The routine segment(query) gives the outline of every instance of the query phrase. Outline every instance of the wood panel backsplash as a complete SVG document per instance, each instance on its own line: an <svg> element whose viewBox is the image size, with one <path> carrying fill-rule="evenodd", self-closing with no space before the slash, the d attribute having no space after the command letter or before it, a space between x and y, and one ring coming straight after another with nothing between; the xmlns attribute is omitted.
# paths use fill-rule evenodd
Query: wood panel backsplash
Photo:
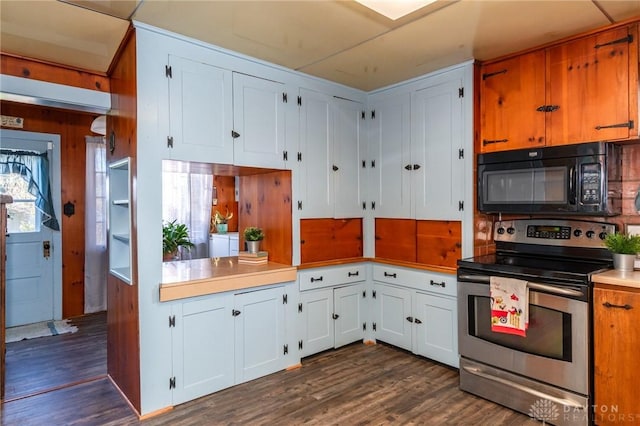
<svg viewBox="0 0 640 426"><path fill-rule="evenodd" d="M302 219L300 222L300 240L301 264L347 258L363 257L363 240L362 219L358 218L352 219Z"/></svg>

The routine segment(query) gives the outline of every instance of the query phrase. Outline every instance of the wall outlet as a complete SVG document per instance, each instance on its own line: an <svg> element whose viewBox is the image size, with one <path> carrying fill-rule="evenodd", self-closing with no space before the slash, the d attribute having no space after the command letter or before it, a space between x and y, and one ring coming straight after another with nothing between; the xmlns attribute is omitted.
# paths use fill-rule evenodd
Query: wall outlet
<svg viewBox="0 0 640 426"><path fill-rule="evenodd" d="M632 235L640 235L640 225L635 225L627 224L626 227L626 233ZM639 270L640 270L640 255L637 255L634 265L634 269Z"/></svg>

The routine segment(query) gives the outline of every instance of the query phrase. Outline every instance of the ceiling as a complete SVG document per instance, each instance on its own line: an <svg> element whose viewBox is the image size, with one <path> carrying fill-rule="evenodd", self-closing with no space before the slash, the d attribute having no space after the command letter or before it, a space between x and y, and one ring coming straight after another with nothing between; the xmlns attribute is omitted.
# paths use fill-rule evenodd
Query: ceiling
<svg viewBox="0 0 640 426"><path fill-rule="evenodd" d="M279 65L367 91L386 86L473 58L486 60L549 42L592 29L640 16L640 0L500 0L439 0L394 22L351 0L254 1L186 0L0 0L0 48L2 52L103 73L107 71L131 19L182 34Z"/></svg>

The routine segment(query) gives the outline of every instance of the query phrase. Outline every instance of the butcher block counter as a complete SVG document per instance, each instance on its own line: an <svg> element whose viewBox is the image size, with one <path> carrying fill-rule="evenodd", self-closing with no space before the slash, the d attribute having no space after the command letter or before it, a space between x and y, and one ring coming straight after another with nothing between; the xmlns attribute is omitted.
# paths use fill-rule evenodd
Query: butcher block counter
<svg viewBox="0 0 640 426"><path fill-rule="evenodd" d="M640 289L640 270L628 271L620 271L612 269L605 272L592 275L592 281L597 284L605 284Z"/></svg>
<svg viewBox="0 0 640 426"><path fill-rule="evenodd" d="M272 262L257 265L245 264L238 264L238 257L222 257L168 262L164 262L162 268L162 281L160 285L160 301L162 302L210 294L218 293L293 281L297 280L297 268L293 266Z"/></svg>

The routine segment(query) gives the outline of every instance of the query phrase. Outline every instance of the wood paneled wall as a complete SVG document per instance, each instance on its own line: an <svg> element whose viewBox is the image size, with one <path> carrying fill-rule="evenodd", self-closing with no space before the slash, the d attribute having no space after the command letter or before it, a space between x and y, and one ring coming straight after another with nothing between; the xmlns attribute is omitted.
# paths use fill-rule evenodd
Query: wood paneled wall
<svg viewBox="0 0 640 426"><path fill-rule="evenodd" d="M224 176L214 175L213 184L217 190L217 205L211 207L211 213L212 221L216 211L220 211L220 214L224 215L228 212L233 213L233 217L228 222L228 232L238 232L238 203L235 199L235 176ZM215 227L210 227L210 233L216 232Z"/></svg>
<svg viewBox="0 0 640 426"><path fill-rule="evenodd" d="M139 312L137 268L137 249L136 194L133 190L130 206L133 216L130 245L133 251L131 276L133 285L129 285L112 275L108 274L107 304L108 302L107 319L108 332L107 339L107 370L109 375L128 399L134 408L140 413L141 408L140 379L139 318ZM130 31L119 56L115 61L111 76L111 90L112 111L107 120L107 134L115 133L115 150L111 155L107 149L107 162L131 156L130 170L133 180L136 175L137 134L136 67L136 50L135 33Z"/></svg>
<svg viewBox="0 0 640 426"><path fill-rule="evenodd" d="M350 219L321 219L304 219L300 221L300 240L301 264L316 262L362 257L363 253L363 234L362 219L358 218Z"/></svg>
<svg viewBox="0 0 640 426"><path fill-rule="evenodd" d="M20 117L24 119L24 129L13 129L42 133L59 134L61 139L61 204L74 203L75 213L71 216L66 216L60 211L55 212L62 225L62 314L64 318L82 315L84 311L85 210L86 154L85 136L92 134L90 130L91 123L97 115L25 104L20 104L3 101L0 105L3 115Z"/></svg>
<svg viewBox="0 0 640 426"><path fill-rule="evenodd" d="M292 190L291 171L274 171L272 172L239 177L239 188L241 201L238 208L238 220L240 236L239 245L241 252L244 247L244 238L242 234L244 227L251 226L261 227L265 233L265 237L260 248L269 252L269 260L288 265L292 265Z"/></svg>

